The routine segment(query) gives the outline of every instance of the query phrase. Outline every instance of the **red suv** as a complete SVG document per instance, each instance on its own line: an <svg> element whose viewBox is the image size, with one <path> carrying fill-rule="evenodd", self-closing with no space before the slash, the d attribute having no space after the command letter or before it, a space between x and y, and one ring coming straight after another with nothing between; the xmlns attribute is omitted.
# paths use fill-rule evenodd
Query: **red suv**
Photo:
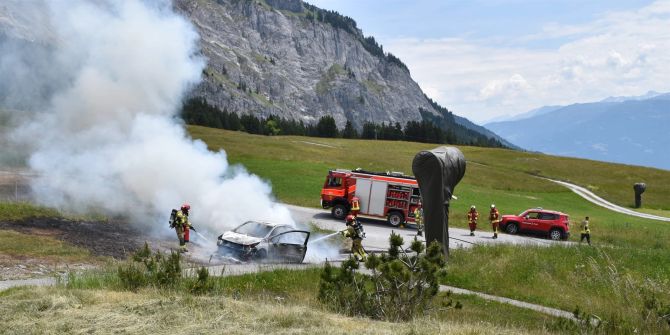
<svg viewBox="0 0 670 335"><path fill-rule="evenodd" d="M545 210L541 208L527 209L519 215L503 215L502 220L499 225L500 229L510 234L516 234L520 232L526 232L546 235L553 240L563 240L569 237L569 215L557 211Z"/></svg>

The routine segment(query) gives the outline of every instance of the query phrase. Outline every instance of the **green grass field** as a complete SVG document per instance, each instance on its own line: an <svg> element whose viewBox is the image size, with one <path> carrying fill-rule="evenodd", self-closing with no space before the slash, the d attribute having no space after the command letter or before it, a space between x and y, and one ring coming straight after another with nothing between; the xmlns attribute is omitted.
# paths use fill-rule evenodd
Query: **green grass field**
<svg viewBox="0 0 670 335"><path fill-rule="evenodd" d="M644 329L648 332L670 331L670 327L657 328L652 317L643 318L638 312L651 297L670 306L670 224L623 215L591 204L565 188L534 176L542 176L571 182L588 188L605 199L626 207L632 207L634 182L643 181L648 184L641 211L670 216L670 171L490 148L460 147L468 162L466 175L455 191L459 199L451 203L450 226L466 227L465 213L472 203L485 211L492 202L505 214L518 213L527 208L540 207L562 211L570 215L573 225L571 241L578 241L579 233L576 224L585 216L590 216L594 247L515 247L507 246L479 247L452 252L447 284L536 303L572 311L576 307L606 319L609 333L624 333ZM362 167L370 170L411 172L411 161L416 152L436 146L416 143L292 137L268 137L197 127L189 127L193 136L205 141L212 150L225 149L231 163L239 163L270 182L279 201L318 208L319 192L329 169ZM480 229L490 231L488 224L480 224Z"/></svg>
<svg viewBox="0 0 670 335"><path fill-rule="evenodd" d="M278 198L285 202L313 207L318 206L318 195L329 169L342 168L361 168L380 171L402 171L411 175L411 164L413 157L418 151L433 148L438 145L406 142L334 139L287 136L269 137L189 125L189 131L194 138L203 140L212 151L225 150L231 163L241 163L252 172L270 181ZM588 188L602 197L621 206L632 206L634 198L632 186L635 182L647 182L648 188L643 197L644 209L657 211L658 215L670 213L670 171L578 159L559 157L501 149L470 147L460 147L469 163L464 180L456 189L457 194L463 193L463 189L473 186L481 186L488 190L539 192L566 192L564 188L547 181L530 177L534 175L568 181Z"/></svg>
<svg viewBox="0 0 670 335"><path fill-rule="evenodd" d="M504 214L518 213L533 206L559 210L570 215L573 226L571 241L579 240L575 225L585 216L590 216L594 247L582 246L531 247L525 246L480 246L467 250L453 250L450 256L446 284L568 310L578 308L607 320L598 333L670 333L670 329L655 315L670 303L670 224L618 214L591 204L563 187L536 177L541 176L569 181L586 187L607 200L629 208L633 203L633 182L643 181L648 184L641 211L670 217L670 171L488 148L460 147L469 162L465 178L456 188L458 199L451 203L450 225L465 228L465 213L472 203L483 211L494 202ZM146 289L134 294L120 290L113 273L104 270L76 277L65 287L11 290L0 293L0 322L21 333L31 333L92 330L90 324L121 332L143 333L152 331L201 332L225 329L235 333L250 332L409 333L579 333L579 329L565 327L554 318L502 304L492 303L468 296L457 296L465 305L464 310L433 314L402 325L339 316L321 309L315 299L319 271L297 273L289 271L218 279L216 294L200 296ZM411 172L411 160L417 152L437 145L401 142L331 139L285 136L270 137L192 126L188 129L194 138L204 140L211 150L225 150L231 164L240 164L269 182L277 199L286 203L318 208L320 190L329 169L359 167L370 170ZM3 220L11 221L33 216L63 216L54 211L26 204L0 204ZM37 252L6 241L4 252ZM177 316L199 321L191 326L174 321ZM488 234L489 227L482 222L479 228ZM29 240L22 244L40 245L38 240ZM428 325L431 320L439 320L437 328ZM47 244L44 253L55 252Z"/></svg>

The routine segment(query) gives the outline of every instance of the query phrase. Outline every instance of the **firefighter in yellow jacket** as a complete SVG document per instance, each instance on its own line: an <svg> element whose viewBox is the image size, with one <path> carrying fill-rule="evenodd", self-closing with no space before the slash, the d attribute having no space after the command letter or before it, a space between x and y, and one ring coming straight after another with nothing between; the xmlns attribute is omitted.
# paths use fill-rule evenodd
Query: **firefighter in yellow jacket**
<svg viewBox="0 0 670 335"><path fill-rule="evenodd" d="M358 221L354 215L348 215L346 218L346 222L347 228L341 232L343 236L348 237L352 239L352 247L351 251L353 256L359 261L364 261L367 259L367 255L362 245L362 239L365 238L365 233L362 226Z"/></svg>
<svg viewBox="0 0 670 335"><path fill-rule="evenodd" d="M580 223L581 233L580 244L582 243L585 238L590 246L591 245L590 238L589 218L588 216Z"/></svg>
<svg viewBox="0 0 670 335"><path fill-rule="evenodd" d="M192 226L188 218L190 208L190 204L184 203L181 207L180 211L177 211L174 223L174 227L179 240L180 248L179 247L180 252L188 252L186 245L185 236L185 232Z"/></svg>
<svg viewBox="0 0 670 335"><path fill-rule="evenodd" d="M417 229L417 236L423 236L424 224L424 220L422 204L420 201L414 211L414 216Z"/></svg>
<svg viewBox="0 0 670 335"><path fill-rule="evenodd" d="M498 231L500 219L500 215L494 203L493 205L492 203L491 208L489 215L489 220L492 226L493 232L494 232L493 239L497 239L498 237Z"/></svg>
<svg viewBox="0 0 670 335"><path fill-rule="evenodd" d="M357 216L360 210L360 201L358 197L357 196L353 196L351 202L350 214Z"/></svg>

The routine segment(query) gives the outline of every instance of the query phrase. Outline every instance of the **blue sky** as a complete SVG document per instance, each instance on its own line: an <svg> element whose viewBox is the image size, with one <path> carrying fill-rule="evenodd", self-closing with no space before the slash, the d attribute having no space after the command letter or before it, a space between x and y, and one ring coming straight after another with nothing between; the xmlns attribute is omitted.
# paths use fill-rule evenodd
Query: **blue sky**
<svg viewBox="0 0 670 335"><path fill-rule="evenodd" d="M385 49L399 56L409 67L413 77L429 95L456 113L481 122L505 115L517 114L543 105L562 104L600 100L608 96L639 95L651 90L670 91L670 71L665 69L670 62L670 1L631 0L627 1L550 1L504 0L476 1L396 0L313 0L308 2L322 8L334 10L355 19L365 35L372 35L383 44Z"/></svg>

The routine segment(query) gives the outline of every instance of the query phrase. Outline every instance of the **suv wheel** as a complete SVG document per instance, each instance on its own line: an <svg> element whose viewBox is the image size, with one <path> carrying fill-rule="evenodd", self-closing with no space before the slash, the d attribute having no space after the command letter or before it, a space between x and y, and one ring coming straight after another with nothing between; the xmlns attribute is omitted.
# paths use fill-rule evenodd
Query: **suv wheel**
<svg viewBox="0 0 670 335"><path fill-rule="evenodd" d="M345 218L347 213L347 209L344 205L340 204L336 205L335 205L332 210L331 213L333 217L339 220L341 220Z"/></svg>
<svg viewBox="0 0 670 335"><path fill-rule="evenodd" d="M518 226L516 223L512 222L513 223L509 223L505 228L505 231L509 234L517 234L518 232Z"/></svg>
<svg viewBox="0 0 670 335"><path fill-rule="evenodd" d="M555 228L551 230L549 234L550 239L556 241L562 240L563 234L561 230Z"/></svg>

